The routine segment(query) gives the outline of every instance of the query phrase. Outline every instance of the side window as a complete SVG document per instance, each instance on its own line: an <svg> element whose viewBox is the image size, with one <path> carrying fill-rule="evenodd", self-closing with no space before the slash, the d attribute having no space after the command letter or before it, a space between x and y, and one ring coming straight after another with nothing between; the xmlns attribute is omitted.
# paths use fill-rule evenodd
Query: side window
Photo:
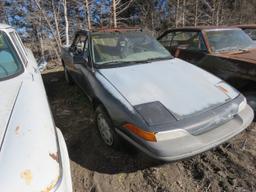
<svg viewBox="0 0 256 192"><path fill-rule="evenodd" d="M23 67L21 59L21 57L19 57L18 53L15 49L13 44L11 41L11 40L8 35L0 30L0 73L0 81L17 75L23 72Z"/></svg>
<svg viewBox="0 0 256 192"><path fill-rule="evenodd" d="M200 44L198 45L200 45L199 49L205 51L207 51L207 47L206 47L204 39L202 33L199 33L199 38Z"/></svg>
<svg viewBox="0 0 256 192"><path fill-rule="evenodd" d="M23 63L26 65L28 61L27 60L26 56L26 52L25 52L23 44L19 43L21 42L20 38L19 40L17 36L15 33L16 32L10 32L10 34L11 38L14 43L15 47L16 47L21 58Z"/></svg>
<svg viewBox="0 0 256 192"><path fill-rule="evenodd" d="M173 38L174 34L174 32L169 32L171 33L168 33L159 40L159 41L162 45L166 47L170 46L170 44Z"/></svg>
<svg viewBox="0 0 256 192"><path fill-rule="evenodd" d="M78 35L75 40L74 44L72 45L73 47L73 51L74 49L75 54L80 55L82 55L84 51L85 45L87 38L87 36L85 35L80 34L82 35Z"/></svg>
<svg viewBox="0 0 256 192"><path fill-rule="evenodd" d="M256 29L244 29L244 30L251 38L251 39L255 41L256 39Z"/></svg>
<svg viewBox="0 0 256 192"><path fill-rule="evenodd" d="M192 32L182 31L180 32L176 32L173 38L171 45L171 47L178 47L182 49L193 50L205 50L206 48L206 47L204 43L203 38L202 39L201 33L197 32Z"/></svg>
<svg viewBox="0 0 256 192"><path fill-rule="evenodd" d="M84 55L88 55L88 45L89 47L88 42L88 38L86 38L84 48Z"/></svg>

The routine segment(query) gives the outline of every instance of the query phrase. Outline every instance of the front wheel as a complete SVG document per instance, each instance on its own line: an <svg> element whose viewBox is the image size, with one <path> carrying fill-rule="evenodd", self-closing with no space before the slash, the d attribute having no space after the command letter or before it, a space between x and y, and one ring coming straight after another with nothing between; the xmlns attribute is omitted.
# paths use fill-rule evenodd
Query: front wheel
<svg viewBox="0 0 256 192"><path fill-rule="evenodd" d="M105 144L109 146L114 148L118 148L120 143L120 139L118 135L115 131L112 124L111 120L106 111L102 106L98 106L96 109L96 121L97 127L101 137Z"/></svg>

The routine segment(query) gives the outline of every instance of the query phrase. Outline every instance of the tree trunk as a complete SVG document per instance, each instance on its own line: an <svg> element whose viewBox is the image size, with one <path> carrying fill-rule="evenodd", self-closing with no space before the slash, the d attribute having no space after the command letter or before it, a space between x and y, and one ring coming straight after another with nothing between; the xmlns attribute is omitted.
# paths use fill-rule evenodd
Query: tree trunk
<svg viewBox="0 0 256 192"><path fill-rule="evenodd" d="M57 16L54 3L54 0L50 1L52 2L52 6L53 12L54 20L56 31L56 35L61 46L62 44L60 34L58 22Z"/></svg>
<svg viewBox="0 0 256 192"><path fill-rule="evenodd" d="M179 23L179 16L180 2L179 0L176 0L176 5L175 18L175 27L178 27Z"/></svg>
<svg viewBox="0 0 256 192"><path fill-rule="evenodd" d="M90 12L89 4L88 0L85 0L86 9L87 19L88 28L90 31L91 27L91 23Z"/></svg>
<svg viewBox="0 0 256 192"><path fill-rule="evenodd" d="M197 26L198 24L198 0L196 0L195 3L195 13L194 26Z"/></svg>
<svg viewBox="0 0 256 192"><path fill-rule="evenodd" d="M186 0L183 0L183 4L182 13L182 26L184 27L186 23L185 18L185 16L186 12L185 14L186 10Z"/></svg>
<svg viewBox="0 0 256 192"><path fill-rule="evenodd" d="M114 28L117 28L117 22L116 9L116 0L112 0L113 14L113 20Z"/></svg>
<svg viewBox="0 0 256 192"><path fill-rule="evenodd" d="M69 25L67 13L67 5L66 0L63 1L64 11L65 25L65 34L66 44L68 47L69 43Z"/></svg>

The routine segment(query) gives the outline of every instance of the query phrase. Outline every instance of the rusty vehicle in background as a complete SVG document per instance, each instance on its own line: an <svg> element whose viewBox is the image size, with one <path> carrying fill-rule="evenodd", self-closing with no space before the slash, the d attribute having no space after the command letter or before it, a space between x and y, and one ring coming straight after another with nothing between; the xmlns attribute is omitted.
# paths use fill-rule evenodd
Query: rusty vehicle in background
<svg viewBox="0 0 256 192"><path fill-rule="evenodd" d="M256 48L255 44L243 30L235 27L188 27L184 28L169 29L157 38L170 52L174 56L182 59L206 70L211 73L212 73L226 81L243 93L246 97L248 102L255 111L256 109Z"/></svg>
<svg viewBox="0 0 256 192"><path fill-rule="evenodd" d="M237 25L236 27L240 28L246 33L250 36L253 41L256 41L256 24L248 24L246 25Z"/></svg>

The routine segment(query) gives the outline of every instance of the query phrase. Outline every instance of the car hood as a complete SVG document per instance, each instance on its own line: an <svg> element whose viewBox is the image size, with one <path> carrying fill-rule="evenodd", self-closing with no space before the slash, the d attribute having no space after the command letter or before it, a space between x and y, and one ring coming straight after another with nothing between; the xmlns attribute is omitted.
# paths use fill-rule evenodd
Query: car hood
<svg viewBox="0 0 256 192"><path fill-rule="evenodd" d="M216 54L213 55L224 58L237 60L240 61L248 62L254 64L256 64L256 49L248 49L250 50L240 51L224 52Z"/></svg>
<svg viewBox="0 0 256 192"><path fill-rule="evenodd" d="M145 64L133 65L122 67L102 69L100 71L109 81L133 106L158 101L162 103L167 109L178 117L182 117L190 115L224 103L228 100L235 98L238 94L233 88L228 95L216 86L221 80L205 71L180 59L172 59L168 60L155 62Z"/></svg>
<svg viewBox="0 0 256 192"><path fill-rule="evenodd" d="M59 150L58 143L56 139L56 133L54 124L51 115L46 95L40 75L25 73L15 78L6 81L0 82L0 88L1 92L0 99L1 108L0 113L1 132L0 165L0 181L1 191L9 192L16 191L24 192L33 191L51 191L56 185L61 177L61 165L59 155Z"/></svg>

